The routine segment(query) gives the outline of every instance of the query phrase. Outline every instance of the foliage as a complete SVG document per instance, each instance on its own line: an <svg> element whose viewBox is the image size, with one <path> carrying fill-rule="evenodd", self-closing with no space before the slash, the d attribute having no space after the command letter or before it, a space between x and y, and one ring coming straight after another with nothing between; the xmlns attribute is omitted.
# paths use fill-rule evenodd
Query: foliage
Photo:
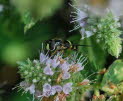
<svg viewBox="0 0 123 101"><path fill-rule="evenodd" d="M55 11L59 8L60 8L61 4L62 4L62 0L44 0L46 1L42 0L35 1L33 0L21 0L15 1L17 0L12 0L12 4L14 4L17 8L20 13L21 13L23 21L24 21L25 25L24 32L25 32L29 29L34 25L35 25L36 22L45 18L46 17L51 16L54 12Z"/></svg>

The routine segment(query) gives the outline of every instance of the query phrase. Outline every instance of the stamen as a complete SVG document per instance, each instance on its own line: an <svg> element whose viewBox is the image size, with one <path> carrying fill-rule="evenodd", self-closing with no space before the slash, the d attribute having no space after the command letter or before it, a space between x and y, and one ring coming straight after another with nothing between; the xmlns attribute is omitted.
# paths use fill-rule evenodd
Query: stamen
<svg viewBox="0 0 123 101"><path fill-rule="evenodd" d="M76 25L74 29L69 31L70 32L71 32L80 28L80 25L77 25L77 27Z"/></svg>
<svg viewBox="0 0 123 101"><path fill-rule="evenodd" d="M81 20L81 19L82 18L71 21L69 22L72 23L77 22Z"/></svg>

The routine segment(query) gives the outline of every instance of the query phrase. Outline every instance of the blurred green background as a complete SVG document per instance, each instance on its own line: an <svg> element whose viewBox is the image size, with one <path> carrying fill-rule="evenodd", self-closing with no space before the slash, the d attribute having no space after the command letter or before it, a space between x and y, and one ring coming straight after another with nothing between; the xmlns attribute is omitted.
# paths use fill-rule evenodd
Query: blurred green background
<svg viewBox="0 0 123 101"><path fill-rule="evenodd" d="M41 50L41 43L48 39L55 38L69 39L75 43L88 44L92 44L95 46L91 48L80 48L80 49L83 53L87 55L88 53L89 63L92 64L86 67L90 68L94 67L97 71L99 67L103 68L105 66L109 66L115 58L110 56L108 56L106 52L102 51L101 45L98 45L95 40L95 37L89 38L88 40L80 41L81 37L78 30L70 33L69 34L69 30L73 29L73 25L70 24L70 13L72 9L69 5L69 1L71 4L71 0L36 0L38 1L32 0L0 0L0 101L32 101L28 94L22 95L21 91L17 93L17 89L13 90L11 89L14 88L21 81L20 76L19 76L16 62L18 61L25 60L28 58L34 59L38 59L39 58L39 54ZM31 20L26 19L25 14L26 11L30 11L31 16L35 19L29 19ZM27 27L24 27L26 23ZM93 68L92 72L95 71ZM25 34L24 30L26 30Z"/></svg>

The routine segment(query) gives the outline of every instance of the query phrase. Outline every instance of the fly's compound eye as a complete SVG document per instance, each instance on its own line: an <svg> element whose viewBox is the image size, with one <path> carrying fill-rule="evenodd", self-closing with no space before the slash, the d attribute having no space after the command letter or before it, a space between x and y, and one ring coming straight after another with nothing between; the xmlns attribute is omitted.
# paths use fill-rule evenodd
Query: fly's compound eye
<svg viewBox="0 0 123 101"><path fill-rule="evenodd" d="M45 42L46 46L46 50L53 50L54 48L54 44L55 44L54 40L48 40L46 41Z"/></svg>
<svg viewBox="0 0 123 101"><path fill-rule="evenodd" d="M67 41L64 42L64 47L69 48L71 47L71 42Z"/></svg>

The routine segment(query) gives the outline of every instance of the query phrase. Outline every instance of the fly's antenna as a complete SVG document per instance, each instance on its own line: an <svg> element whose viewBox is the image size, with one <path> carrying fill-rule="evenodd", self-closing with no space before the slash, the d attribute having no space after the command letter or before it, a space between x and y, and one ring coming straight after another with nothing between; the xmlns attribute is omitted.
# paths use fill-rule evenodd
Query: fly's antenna
<svg viewBox="0 0 123 101"><path fill-rule="evenodd" d="M94 47L91 45L73 45L76 46L81 46L90 47Z"/></svg>

